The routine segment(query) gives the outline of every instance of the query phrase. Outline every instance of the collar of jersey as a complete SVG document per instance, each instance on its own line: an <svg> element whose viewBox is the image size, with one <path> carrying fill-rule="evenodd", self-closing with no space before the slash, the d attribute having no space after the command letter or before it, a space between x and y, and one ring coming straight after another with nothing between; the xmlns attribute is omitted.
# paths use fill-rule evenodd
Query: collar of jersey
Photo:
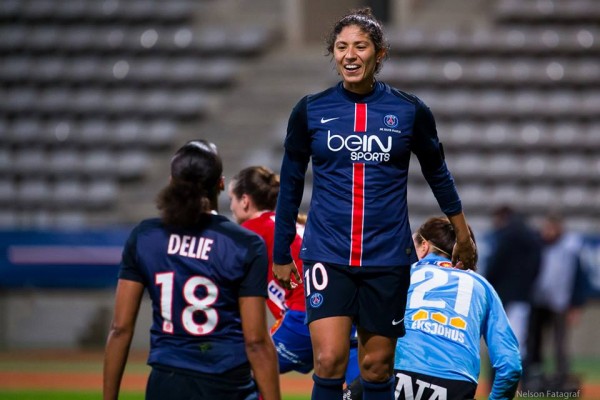
<svg viewBox="0 0 600 400"><path fill-rule="evenodd" d="M380 97L385 93L385 84L376 80L373 90L369 93L365 94L358 94L351 92L347 90L343 87L343 81L340 81L337 86L338 92L345 98L350 101L354 103L367 103L376 100Z"/></svg>
<svg viewBox="0 0 600 400"><path fill-rule="evenodd" d="M416 263L415 265L432 264L433 264L438 261L445 261L450 262L451 260L443 256L438 255L433 253L430 253Z"/></svg>

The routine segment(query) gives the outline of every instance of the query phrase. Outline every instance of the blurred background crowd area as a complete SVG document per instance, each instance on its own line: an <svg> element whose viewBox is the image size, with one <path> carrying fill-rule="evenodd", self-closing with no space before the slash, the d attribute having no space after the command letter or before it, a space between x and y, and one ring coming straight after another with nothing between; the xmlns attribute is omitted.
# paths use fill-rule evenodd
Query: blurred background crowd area
<svg viewBox="0 0 600 400"><path fill-rule="evenodd" d="M334 20L354 6L370 5L384 22L392 50L379 79L422 98L433 110L446 154L471 223L478 229L488 229L490 211L508 202L537 220L551 208L562 210L570 227L585 232L600 232L600 30L600 4L595 0L399 0L395 1L205 0L3 0L0 7L0 227L83 227L130 223L154 214L154 192L167 181L166 161L174 148L190 138L204 137L217 142L225 161L226 178L249 164L263 164L279 170L286 124L291 108L304 94L319 91L338 81L322 40ZM415 226L439 209L414 159L408 195L412 222ZM308 204L311 184L308 179L304 205ZM227 210L227 198L222 196L222 211Z"/></svg>
<svg viewBox="0 0 600 400"><path fill-rule="evenodd" d="M226 180L245 166L260 164L279 171L287 119L292 108L302 96L322 90L338 80L323 40L332 23L351 8L368 5L383 22L392 49L379 77L399 89L418 95L431 107L468 219L480 239L480 250L484 257L494 210L506 205L518 211L535 229L547 213L558 211L563 215L566 229L586 238L581 252L593 290L600 289L600 2L596 0L339 0L334 2L311 0L4 0L0 2L0 249L0 348L85 346L104 343L121 247L133 223L156 215L155 193L168 182L168 162L173 150L189 139L204 138L216 143L224 160ZM440 211L414 159L408 189L409 212L413 228ZM584 321L577 327L571 344L578 353L600 357L593 326L600 316L599 307L592 301ZM309 170L302 210L307 211L311 190L311 175ZM145 348L146 329L139 329L135 345ZM221 212L230 216L227 195L220 196ZM141 311L139 324L149 326L149 312Z"/></svg>

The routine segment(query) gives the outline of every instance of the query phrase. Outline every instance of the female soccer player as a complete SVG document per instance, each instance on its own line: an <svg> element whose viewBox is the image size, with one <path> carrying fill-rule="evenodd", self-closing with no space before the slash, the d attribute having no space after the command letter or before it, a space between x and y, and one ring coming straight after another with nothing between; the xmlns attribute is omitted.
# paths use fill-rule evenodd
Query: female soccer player
<svg viewBox="0 0 600 400"><path fill-rule="evenodd" d="M423 400L436 399L459 400L475 398L480 369L480 337L486 342L492 366L495 372L489 400L513 399L521 374L521 363L518 342L511 328L499 297L489 282L474 271L453 268L450 257L456 238L455 231L447 218L434 217L427 220L414 234L414 243L419 260L411 269L411 280L405 317L406 335L397 342L395 361L396 388L395 399L400 400L419 398ZM351 385L347 398L361 400L359 385L355 382Z"/></svg>
<svg viewBox="0 0 600 400"><path fill-rule="evenodd" d="M307 374L313 369L313 358L312 345L308 328L305 324L306 312L304 296L304 288L302 283L292 289L285 289L279 285L270 271L268 279L269 298L266 303L277 322L270 331L278 353L280 373L295 371ZM279 191L279 176L265 166L251 166L242 170L233 177L229 184L230 209L235 218L242 226L259 234L266 243L268 253L272 254L275 223L275 209ZM304 227L304 223L296 223L297 234L291 246L291 253L300 274L302 270L302 262L299 257ZM345 377L348 383L353 381L358 375L358 365L355 339L353 339L348 366ZM271 256L268 263L271 265Z"/></svg>
<svg viewBox="0 0 600 400"><path fill-rule="evenodd" d="M105 349L103 394L105 400L117 398L143 292L146 288L152 301L153 323L150 332L150 351L147 363L153 367L146 388L146 399L209 399L256 400L260 394L264 400L280 398L277 356L267 328L265 303L268 262L265 245L259 236L242 228L217 213L217 197L224 188L221 160L213 144L201 139L187 143L177 151L171 161L171 181L158 195L157 204L162 218L143 220L132 232L125 246L116 293L114 315Z"/></svg>
<svg viewBox="0 0 600 400"><path fill-rule="evenodd" d="M421 100L374 79L388 53L381 25L367 8L352 12L337 21L328 39L327 48L342 79L340 83L320 93L304 97L294 108L289 119L281 172L280 198L278 202L273 262L275 276L286 289L300 279L289 250L295 235L295 221L302 198L306 169L312 158L313 184L311 204L301 251L309 327L315 356L313 399L342 399L343 376L348 358L347 340L353 321L358 325L360 367L367 400L390 398L393 388L393 359L397 338L404 335L405 296L409 283L409 266L416 260L408 218L406 199L408 169L411 151L417 155L423 172L443 212L450 218L458 239L453 251L453 262L460 260L469 267L474 265L476 250L470 236L453 179L447 168L431 112Z"/></svg>

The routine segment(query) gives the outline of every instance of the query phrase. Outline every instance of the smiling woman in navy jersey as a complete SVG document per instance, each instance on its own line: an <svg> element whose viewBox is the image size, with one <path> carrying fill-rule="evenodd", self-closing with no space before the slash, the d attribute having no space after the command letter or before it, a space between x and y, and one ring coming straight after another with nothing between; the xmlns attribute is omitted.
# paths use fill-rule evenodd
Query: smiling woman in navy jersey
<svg viewBox="0 0 600 400"><path fill-rule="evenodd" d="M405 334L403 322L410 264L416 261L408 218L406 199L408 169L411 152L417 155L423 172L442 210L449 218L457 234L452 260L470 267L474 264L476 249L471 239L453 179L446 165L431 111L421 100L374 79L387 55L388 47L380 24L368 8L354 11L337 21L327 40L327 51L332 55L342 82L318 94L306 96L294 107L289 120L280 177L280 194L278 202L273 260L274 275L284 287L292 287L300 278L288 249L295 236L295 221L301 202L308 163L312 160L313 178L312 198L301 252L308 322L314 351L313 399L342 400L343 376L348 357L348 335L353 322L357 323L359 338L359 358L365 399L390 399L393 392L393 363L396 340Z"/></svg>
<svg viewBox="0 0 600 400"><path fill-rule="evenodd" d="M146 400L208 399L257 400L260 392L263 400L280 399L277 356L267 328L265 300L267 296L267 257L265 244L259 236L238 226L216 212L218 195L224 188L221 160L213 144L202 140L187 142L171 159L171 180L158 196L157 203L162 218L143 220L132 232L124 248L116 295L114 315L105 349L103 395L105 400L117 399L143 292L146 288L152 301L153 323L150 332L150 350L148 362L152 369L146 388Z"/></svg>

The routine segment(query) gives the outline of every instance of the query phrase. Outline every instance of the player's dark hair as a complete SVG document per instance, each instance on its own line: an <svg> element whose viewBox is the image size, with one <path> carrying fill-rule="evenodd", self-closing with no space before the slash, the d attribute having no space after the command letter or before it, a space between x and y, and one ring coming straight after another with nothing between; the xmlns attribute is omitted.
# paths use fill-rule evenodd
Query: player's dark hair
<svg viewBox="0 0 600 400"><path fill-rule="evenodd" d="M444 217L431 217L424 222L417 230L415 239L419 244L426 240L434 246L433 252L441 256L442 254L451 257L454 246L456 242L456 234L452 225L448 219ZM476 243L475 236L470 226L468 226L471 238L475 244ZM476 271L477 255L472 269Z"/></svg>
<svg viewBox="0 0 600 400"><path fill-rule="evenodd" d="M255 206L260 210L274 210L276 206L279 190L279 176L267 167L261 166L251 166L242 170L232 178L231 185L231 191L238 199L245 194L250 196Z"/></svg>
<svg viewBox="0 0 600 400"><path fill-rule="evenodd" d="M330 32L325 39L326 43L327 55L332 55L334 51L334 47L337 37L345 27L355 25L361 28L367 34L368 34L374 45L376 53L383 49L385 52L383 59L376 63L375 73L379 72L382 66L384 60L388 58L389 54L389 44L384 34L381 22L374 16L370 7L365 7L358 9L354 9L348 14L339 19L334 25Z"/></svg>
<svg viewBox="0 0 600 400"><path fill-rule="evenodd" d="M177 151L171 160L171 179L168 185L158 194L156 202L158 208L161 212L161 218L165 224L178 227L188 228L197 227L207 221L209 211L217 209L217 198L221 189L222 162L215 145L204 140L193 140L188 142Z"/></svg>

